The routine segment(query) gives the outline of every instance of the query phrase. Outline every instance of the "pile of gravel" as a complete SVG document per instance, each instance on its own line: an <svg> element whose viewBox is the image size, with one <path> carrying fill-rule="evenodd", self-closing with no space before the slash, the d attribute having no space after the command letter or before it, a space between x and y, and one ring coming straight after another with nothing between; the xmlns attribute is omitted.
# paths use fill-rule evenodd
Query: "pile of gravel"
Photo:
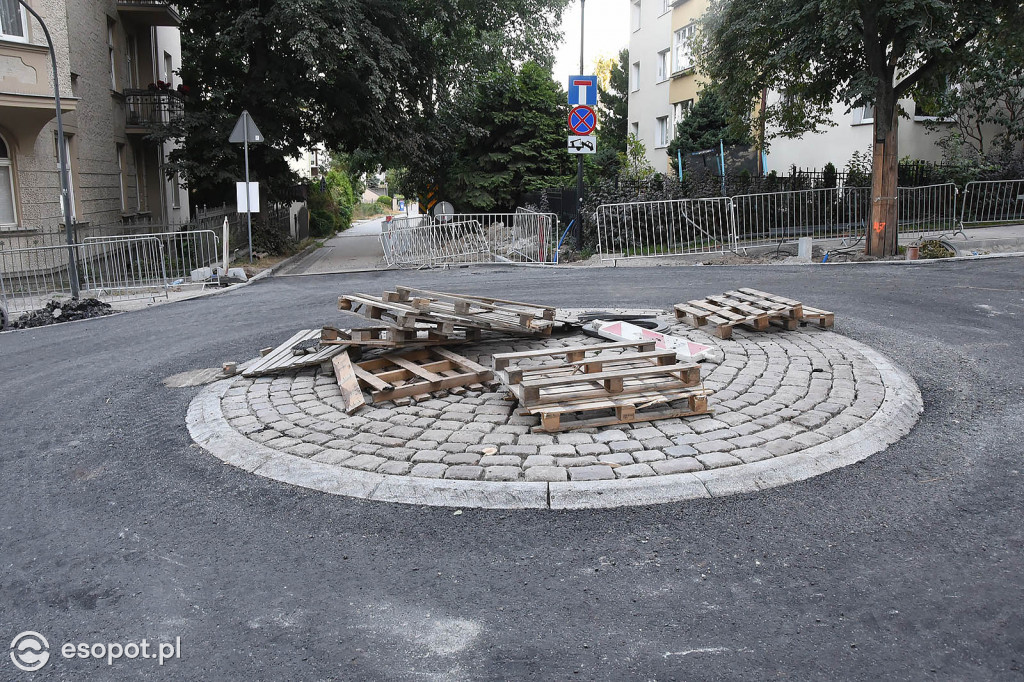
<svg viewBox="0 0 1024 682"><path fill-rule="evenodd" d="M75 320L84 319L108 315L113 313L111 306L94 298L74 299L62 301L52 300L43 308L22 314L18 319L12 321L10 326L15 329L25 329Z"/></svg>

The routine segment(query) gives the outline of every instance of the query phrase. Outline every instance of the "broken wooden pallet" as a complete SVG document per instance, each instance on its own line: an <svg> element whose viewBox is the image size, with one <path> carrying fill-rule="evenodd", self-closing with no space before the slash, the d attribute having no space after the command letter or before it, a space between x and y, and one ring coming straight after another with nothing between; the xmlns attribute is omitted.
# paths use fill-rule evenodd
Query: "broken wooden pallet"
<svg viewBox="0 0 1024 682"><path fill-rule="evenodd" d="M536 336L549 335L554 325L554 309L535 306L510 302L492 303L498 299L478 300L451 294L400 288L394 292L387 292L381 297L364 294L346 295L339 297L338 306L340 310L356 311L371 320L390 321L399 328L410 329L426 323L437 325L441 334L449 334L460 328L464 328Z"/></svg>
<svg viewBox="0 0 1024 682"><path fill-rule="evenodd" d="M292 348L301 342L319 339L322 332L318 329L300 331L280 345L272 349L260 358L247 364L241 373L243 377L258 377L318 365L332 358L346 349L346 345L325 346L314 352L299 355L295 355Z"/></svg>
<svg viewBox="0 0 1024 682"><path fill-rule="evenodd" d="M715 332L718 338L731 339L733 327L740 326L757 331L764 331L772 324L792 331L801 323L814 318L823 327L831 326L834 317L831 313L804 306L801 302L749 288L741 288L737 291L728 291L721 295L712 295L699 300L692 300L674 306L676 317L684 320L695 328L709 323L716 326Z"/></svg>
<svg viewBox="0 0 1024 682"><path fill-rule="evenodd" d="M369 390L372 403L421 395L447 389L452 389L490 382L493 377L492 371L458 354L443 348L426 348L387 354L373 359L355 363L353 370L361 385Z"/></svg>
<svg viewBox="0 0 1024 682"><path fill-rule="evenodd" d="M463 329L442 331L442 326L437 324L417 324L413 329L406 329L383 323L379 326L347 328L332 325L324 326L321 335L323 345L333 345L337 344L378 348L401 348L413 346L444 345L465 343L469 341L479 340L481 332L476 329Z"/></svg>
<svg viewBox="0 0 1024 682"><path fill-rule="evenodd" d="M493 359L496 375L519 401L522 414L540 414L544 432L699 414L707 411L706 396L708 391L696 388L700 381L700 371L698 365L678 363L673 350L656 350L654 341L603 344L512 353L496 354ZM686 401L686 405L651 411L651 406L664 406L676 401ZM612 415L582 416L588 413L611 411ZM575 415L574 420L562 423L563 415Z"/></svg>

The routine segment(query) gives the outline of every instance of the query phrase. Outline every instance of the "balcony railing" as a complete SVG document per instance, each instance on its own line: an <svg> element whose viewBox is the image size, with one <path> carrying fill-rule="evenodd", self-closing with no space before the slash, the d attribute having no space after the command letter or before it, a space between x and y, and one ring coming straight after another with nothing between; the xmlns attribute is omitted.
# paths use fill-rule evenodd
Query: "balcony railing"
<svg viewBox="0 0 1024 682"><path fill-rule="evenodd" d="M172 91L156 91L140 89L128 89L124 91L126 112L126 128L131 129L139 129L145 132L154 127L180 119L184 112L184 100L179 93Z"/></svg>
<svg viewBox="0 0 1024 682"><path fill-rule="evenodd" d="M164 0L118 0L117 4L118 10L125 19L136 25L163 26L180 26L180 16L171 3Z"/></svg>

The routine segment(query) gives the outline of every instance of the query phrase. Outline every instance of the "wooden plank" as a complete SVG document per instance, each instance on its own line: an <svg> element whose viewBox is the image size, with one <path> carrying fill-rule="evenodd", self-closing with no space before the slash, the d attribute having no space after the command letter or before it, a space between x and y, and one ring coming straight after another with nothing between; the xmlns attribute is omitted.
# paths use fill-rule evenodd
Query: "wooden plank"
<svg viewBox="0 0 1024 682"><path fill-rule="evenodd" d="M440 375L426 369L406 359L399 355L394 355L389 358L392 363L406 370L412 374L426 381L431 382L439 381L443 378Z"/></svg>
<svg viewBox="0 0 1024 682"><path fill-rule="evenodd" d="M359 380L365 383L374 389L380 391L390 389L392 385L379 379L371 372L364 369L357 363L353 368L353 370Z"/></svg>
<svg viewBox="0 0 1024 682"><path fill-rule="evenodd" d="M350 414L357 410L366 403L356 375L347 353L339 353L332 360L334 372L345 406L345 412Z"/></svg>
<svg viewBox="0 0 1024 682"><path fill-rule="evenodd" d="M296 343L305 340L319 337L319 330L302 330L277 347L271 352L243 371L243 376L248 377L259 376L264 374L281 372L316 365L343 351L348 346L338 345L323 348L315 353L296 356L292 352L292 348Z"/></svg>
<svg viewBox="0 0 1024 682"><path fill-rule="evenodd" d="M471 361L467 358L451 351L441 348L432 349L433 353L454 363L458 366L479 373L484 373L491 374L491 370L475 362Z"/></svg>
<svg viewBox="0 0 1024 682"><path fill-rule="evenodd" d="M494 369L505 369L510 361L520 359L528 359L551 356L565 355L569 353L580 352L584 353L627 348L636 348L641 351L653 351L656 345L656 341L638 341L634 342L618 342L566 348L541 349L537 350L508 353L501 353L493 355Z"/></svg>

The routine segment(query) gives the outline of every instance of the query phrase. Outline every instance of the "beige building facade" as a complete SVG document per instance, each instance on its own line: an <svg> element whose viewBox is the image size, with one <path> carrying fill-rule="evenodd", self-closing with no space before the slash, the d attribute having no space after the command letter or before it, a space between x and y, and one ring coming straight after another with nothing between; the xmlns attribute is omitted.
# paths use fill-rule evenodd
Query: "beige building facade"
<svg viewBox="0 0 1024 682"><path fill-rule="evenodd" d="M14 0L0 0L0 241L15 246L37 243L40 237L62 232L58 153L64 153L69 166L72 222L92 233L119 233L139 225L161 229L189 222L188 195L177 178L168 178L163 170L173 143L157 143L147 138L154 127L182 114L185 105L178 74L181 64L179 16L172 5L154 0L27 0L47 25L53 41L62 101L64 140L58 141L50 54L40 24Z"/></svg>

